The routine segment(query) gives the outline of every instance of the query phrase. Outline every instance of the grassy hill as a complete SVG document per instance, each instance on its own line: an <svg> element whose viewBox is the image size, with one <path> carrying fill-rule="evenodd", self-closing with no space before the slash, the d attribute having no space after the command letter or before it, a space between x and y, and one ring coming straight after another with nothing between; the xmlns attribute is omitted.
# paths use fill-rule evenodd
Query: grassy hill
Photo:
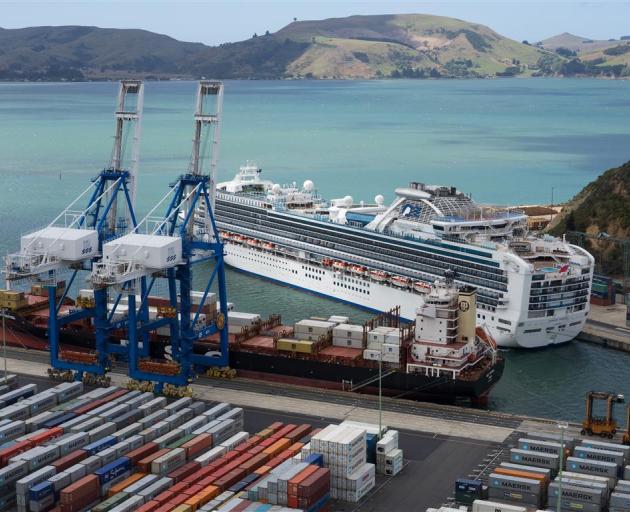
<svg viewBox="0 0 630 512"><path fill-rule="evenodd" d="M546 39L538 43L544 48L555 52L559 48L563 48L578 53L586 53L604 49L618 45L621 41L617 40L593 40L589 38L578 36L566 32Z"/></svg>
<svg viewBox="0 0 630 512"><path fill-rule="evenodd" d="M337 78L342 79L391 77L434 78L588 74L594 69L598 75L608 73L605 62L609 57L624 60L625 56L593 56L593 63L588 65L544 48L520 43L500 35L486 26L452 18L416 14L396 15L355 16L322 20L293 22L275 33L212 47L199 43L181 42L167 36L141 30L73 26L0 29L0 80L55 80L114 79L130 76L143 78L202 77L249 79L306 78ZM606 52L611 48L597 49Z"/></svg>
<svg viewBox="0 0 630 512"><path fill-rule="evenodd" d="M614 237L625 239L630 239L630 161L621 166L608 170L588 185L569 202L562 215L557 218L549 228L550 232L559 236L568 231L584 232L595 235L604 232ZM601 261L602 257L607 261L613 263L613 268L609 270L615 274L621 271L621 257L620 248L605 242L589 241L589 249Z"/></svg>

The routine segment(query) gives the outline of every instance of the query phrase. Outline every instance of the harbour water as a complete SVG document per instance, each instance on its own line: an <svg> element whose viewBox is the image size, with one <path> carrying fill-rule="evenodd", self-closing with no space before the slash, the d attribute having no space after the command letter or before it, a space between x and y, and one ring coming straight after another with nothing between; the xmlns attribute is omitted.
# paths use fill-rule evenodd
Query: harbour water
<svg viewBox="0 0 630 512"><path fill-rule="evenodd" d="M219 177L228 179L247 158L261 164L267 178L280 182L313 180L321 193L329 198L351 194L357 200L370 200L379 192L391 200L393 189L412 180L453 185L472 194L479 201L497 204L538 203L556 201L569 199L602 171L628 160L630 85L628 81L507 79L488 81L281 82L226 82ZM90 83L82 84L0 84L0 155L0 252L16 249L19 235L43 225L88 186L90 177L107 164L112 142L115 83ZM493 393L490 408L503 411L578 420L582 415L584 393L591 389L616 390L630 396L630 355L582 343L572 343L562 347L535 352L508 352L504 377ZM140 215L161 197L175 175L186 170L190 148L195 83L189 82L147 83L138 199ZM358 309L230 271L228 277L230 299L240 311L283 312L286 322L312 315L347 314L359 322L369 316Z"/></svg>

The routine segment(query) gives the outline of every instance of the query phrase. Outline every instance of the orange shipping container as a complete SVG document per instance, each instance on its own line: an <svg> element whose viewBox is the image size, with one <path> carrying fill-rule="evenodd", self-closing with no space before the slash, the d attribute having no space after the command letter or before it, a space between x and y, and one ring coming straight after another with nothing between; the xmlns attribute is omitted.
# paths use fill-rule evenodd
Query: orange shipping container
<svg viewBox="0 0 630 512"><path fill-rule="evenodd" d="M299 484L306 478L311 475L320 468L315 465L309 465L301 472L292 478L288 482L287 491L289 495L297 496L298 488Z"/></svg>
<svg viewBox="0 0 630 512"><path fill-rule="evenodd" d="M160 505L157 501L151 500L143 505L136 509L135 508L135 512L155 512L160 506Z"/></svg>
<svg viewBox="0 0 630 512"><path fill-rule="evenodd" d="M285 438L281 438L274 443L263 451L263 453L267 453L271 456L273 456L288 448L292 442Z"/></svg>
<svg viewBox="0 0 630 512"><path fill-rule="evenodd" d="M547 477L545 474L526 471L521 470L517 470L499 467L494 470L495 473L503 475L521 478L525 478L538 481L544 484L547 482Z"/></svg>
<svg viewBox="0 0 630 512"><path fill-rule="evenodd" d="M126 479L112 486L109 490L107 496L111 497L120 492L127 487L131 485L145 476L146 476L146 473L136 472Z"/></svg>
<svg viewBox="0 0 630 512"><path fill-rule="evenodd" d="M186 456L188 460L192 459L200 453L212 447L212 435L203 433L193 438L180 446L186 450Z"/></svg>

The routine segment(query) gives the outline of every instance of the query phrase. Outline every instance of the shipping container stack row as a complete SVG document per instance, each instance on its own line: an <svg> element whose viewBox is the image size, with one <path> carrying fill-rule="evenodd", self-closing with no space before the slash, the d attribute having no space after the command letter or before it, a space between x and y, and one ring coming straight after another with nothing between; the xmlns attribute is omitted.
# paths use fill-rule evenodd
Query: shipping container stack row
<svg viewBox="0 0 630 512"><path fill-rule="evenodd" d="M252 437L243 430L243 410L224 403L215 405L184 398L168 404L166 399L152 394L110 387L96 389L29 419L29 437L15 439L2 449L4 466L0 471L0 483L3 493L2 510L71 512L87 510L120 512L130 510L136 512L165 511L189 512L199 510L235 511L250 510L326 510L330 496L330 470L321 467L324 457L315 455L303 463L294 460L313 432L310 425L286 425L275 423ZM298 468L283 485L278 501L285 503L278 506L247 500L250 487L274 469L287 461ZM71 387L81 389L81 383L63 383L58 388Z"/></svg>
<svg viewBox="0 0 630 512"><path fill-rule="evenodd" d="M529 433L518 441L518 448L510 449L510 463L503 463L488 477L488 495L491 500L529 507L547 508L556 511L560 495L561 510L579 510L585 512L600 512L604 510L630 512L630 447L623 445L588 439L580 441L565 435L562 445L560 435L541 433ZM563 464L562 472L560 475L560 463L561 451Z"/></svg>

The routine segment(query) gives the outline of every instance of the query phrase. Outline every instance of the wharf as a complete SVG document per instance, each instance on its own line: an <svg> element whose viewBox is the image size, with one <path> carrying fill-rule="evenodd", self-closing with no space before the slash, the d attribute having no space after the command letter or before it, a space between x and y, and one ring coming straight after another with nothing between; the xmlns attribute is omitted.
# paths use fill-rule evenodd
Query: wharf
<svg viewBox="0 0 630 512"><path fill-rule="evenodd" d="M592 304L587 321L582 331L578 336L578 340L599 344L607 347L630 352L630 328L626 323L626 304L618 304L607 306L598 306Z"/></svg>

